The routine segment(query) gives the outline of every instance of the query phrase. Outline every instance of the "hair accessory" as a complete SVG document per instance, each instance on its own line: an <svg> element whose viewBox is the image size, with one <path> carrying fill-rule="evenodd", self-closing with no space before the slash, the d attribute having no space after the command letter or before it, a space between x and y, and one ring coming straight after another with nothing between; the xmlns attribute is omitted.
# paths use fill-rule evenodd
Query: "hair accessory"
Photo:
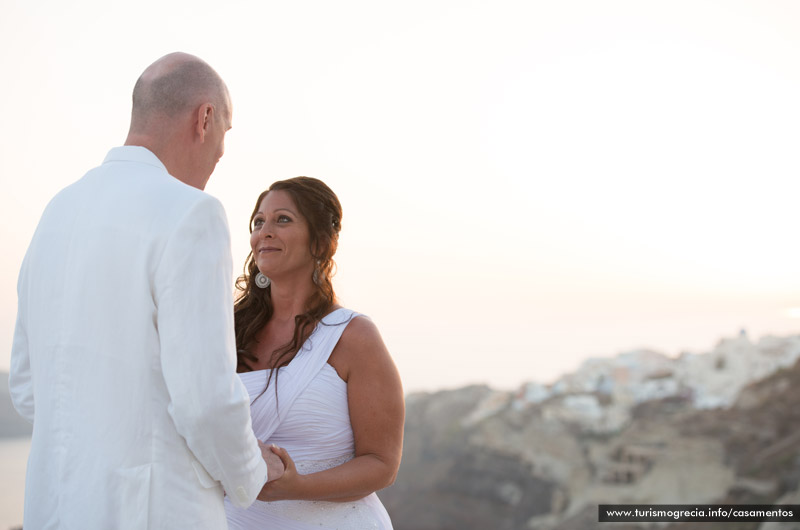
<svg viewBox="0 0 800 530"><path fill-rule="evenodd" d="M259 271L256 276L255 281L256 286L262 289L266 288L270 285L271 281L269 278Z"/></svg>

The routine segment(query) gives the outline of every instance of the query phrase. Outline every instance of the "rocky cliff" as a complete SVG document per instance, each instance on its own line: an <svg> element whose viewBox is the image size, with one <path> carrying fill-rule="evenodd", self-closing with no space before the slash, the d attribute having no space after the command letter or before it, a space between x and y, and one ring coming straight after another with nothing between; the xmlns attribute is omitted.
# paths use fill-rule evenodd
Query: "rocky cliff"
<svg viewBox="0 0 800 530"><path fill-rule="evenodd" d="M514 392L498 392L479 385L458 390L408 396L404 459L395 485L379 493L399 530L544 529L616 528L612 523L597 524L597 504L720 503L800 503L800 430L800 366L797 337L750 343L745 336L722 342L710 353L670 360L649 352L621 357L626 371L615 370L621 359L589 362L588 375L580 378L580 370L551 386L529 384ZM709 530L714 528L768 530L771 524L702 523L695 528ZM682 523L673 530L693 529L689 523ZM637 528L636 524L628 523L618 528Z"/></svg>

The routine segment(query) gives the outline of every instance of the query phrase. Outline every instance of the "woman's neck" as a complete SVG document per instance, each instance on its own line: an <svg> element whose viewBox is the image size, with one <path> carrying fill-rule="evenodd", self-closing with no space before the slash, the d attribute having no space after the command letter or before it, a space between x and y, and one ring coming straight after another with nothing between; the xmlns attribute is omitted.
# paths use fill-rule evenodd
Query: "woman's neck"
<svg viewBox="0 0 800 530"><path fill-rule="evenodd" d="M280 321L294 321L295 316L305 313L307 309L306 305L314 290L313 285L309 279L298 279L294 281L289 278L276 281L272 279L271 290L271 296L273 308L273 312L272 319Z"/></svg>

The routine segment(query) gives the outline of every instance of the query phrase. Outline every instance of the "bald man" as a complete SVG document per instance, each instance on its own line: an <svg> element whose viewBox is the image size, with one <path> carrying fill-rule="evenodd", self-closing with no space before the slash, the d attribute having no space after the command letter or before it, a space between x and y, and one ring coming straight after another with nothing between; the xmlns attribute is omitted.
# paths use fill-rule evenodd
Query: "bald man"
<svg viewBox="0 0 800 530"><path fill-rule="evenodd" d="M26 482L25 529L226 529L223 490L237 506L246 507L254 501L268 478L276 479L284 470L276 455L258 443L251 431L248 396L235 373L235 346L232 306L232 264L227 219L220 202L202 191L224 150L224 136L231 127L231 103L225 83L209 65L194 56L178 53L165 56L146 69L134 87L131 126L125 145L111 150L101 165L56 195L45 209L22 265L18 283L18 313L11 360L10 391L15 408L34 425Z"/></svg>

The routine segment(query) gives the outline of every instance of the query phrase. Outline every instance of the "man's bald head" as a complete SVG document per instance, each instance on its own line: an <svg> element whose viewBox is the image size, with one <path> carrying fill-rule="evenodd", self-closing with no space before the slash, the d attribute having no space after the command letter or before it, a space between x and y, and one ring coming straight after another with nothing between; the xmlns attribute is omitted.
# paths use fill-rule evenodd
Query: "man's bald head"
<svg viewBox="0 0 800 530"><path fill-rule="evenodd" d="M192 55L178 52L162 57L147 68L138 79L133 90L133 104L131 124L131 131L143 133L151 126L163 126L165 120L178 117L205 102L211 102L224 115L230 116L228 88L216 71L204 61Z"/></svg>
<svg viewBox="0 0 800 530"><path fill-rule="evenodd" d="M143 147L155 154L173 177L199 189L203 189L219 160L223 156L225 134L231 127L231 107L227 87L218 74L206 63L197 57L183 53L172 53L159 59L144 71L134 87L131 125L125 145Z"/></svg>

